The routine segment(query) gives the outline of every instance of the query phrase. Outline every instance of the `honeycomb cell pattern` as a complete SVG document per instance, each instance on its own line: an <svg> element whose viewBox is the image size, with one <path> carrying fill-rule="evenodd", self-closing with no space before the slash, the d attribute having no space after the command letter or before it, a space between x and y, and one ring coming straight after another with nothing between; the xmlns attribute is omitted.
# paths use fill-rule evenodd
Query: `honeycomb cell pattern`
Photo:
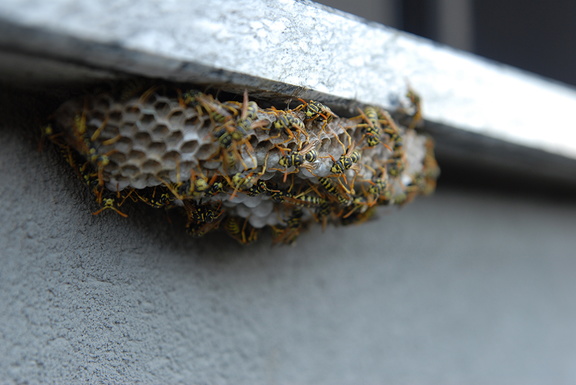
<svg viewBox="0 0 576 385"><path fill-rule="evenodd" d="M95 197L101 208L93 214L109 210L126 217L121 207L128 202L136 202L158 208L180 210L187 218L187 231L195 237L220 228L243 245L256 241L262 229L269 228L275 243L291 244L309 223L345 225L361 223L371 218L378 206L404 205L420 194L430 194L434 189L439 170L434 157L432 139L415 131L422 121L419 95L410 90L402 99L401 107L392 113L373 106L359 108L348 118L338 116L327 106L317 101L300 99L295 107L281 109L251 100L247 91L226 100L197 90L164 85L149 87L123 86L95 92L66 102L54 113L44 133L60 150L69 164L76 169Z"/></svg>

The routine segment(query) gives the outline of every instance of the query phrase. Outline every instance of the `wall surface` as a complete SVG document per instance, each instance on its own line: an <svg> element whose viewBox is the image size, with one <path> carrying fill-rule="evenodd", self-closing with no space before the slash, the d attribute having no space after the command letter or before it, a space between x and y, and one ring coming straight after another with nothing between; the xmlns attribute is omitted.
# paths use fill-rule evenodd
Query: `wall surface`
<svg viewBox="0 0 576 385"><path fill-rule="evenodd" d="M526 195L441 184L437 193L361 226L347 228L311 229L292 247L272 247L268 238L251 247L241 247L222 235L196 241L186 236L180 223L169 223L165 212L130 210L127 220L110 211L93 217L96 207L78 179L56 153L46 147L39 152L36 131L49 101L10 91L0 95L0 144L0 210L3 214L0 237L0 384L124 383L164 384L415 384L570 384L576 377L576 304L575 228L576 204L537 194Z"/></svg>

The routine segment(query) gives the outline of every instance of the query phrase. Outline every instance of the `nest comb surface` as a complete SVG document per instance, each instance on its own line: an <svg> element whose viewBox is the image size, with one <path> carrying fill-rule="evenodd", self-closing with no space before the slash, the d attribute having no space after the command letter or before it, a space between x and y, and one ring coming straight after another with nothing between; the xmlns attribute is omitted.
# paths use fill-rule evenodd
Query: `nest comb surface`
<svg viewBox="0 0 576 385"><path fill-rule="evenodd" d="M189 232L200 235L220 226L242 234L230 234L244 244L255 238L256 230L270 225L278 241L289 243L297 235L302 224L314 219L325 224L329 222L348 224L368 219L376 205L404 204L416 195L430 193L433 189L438 170L433 156L431 139L412 130L419 116L419 103L410 104L396 112L397 120L405 122L408 127L400 125L387 112L377 108L367 109L352 118L340 118L322 104L310 100L292 109L262 108L245 95L224 102L211 95L192 90L181 90L175 87L156 86L144 90L118 89L97 92L65 102L54 114L52 125L62 136L57 139L59 145L77 153L88 164L81 173L93 175L91 188L102 204L102 190L110 197L117 196L103 203L117 210L130 193L131 200L142 200L150 204L150 195L158 196L153 206L182 206L187 211ZM378 143L368 143L376 137Z"/></svg>

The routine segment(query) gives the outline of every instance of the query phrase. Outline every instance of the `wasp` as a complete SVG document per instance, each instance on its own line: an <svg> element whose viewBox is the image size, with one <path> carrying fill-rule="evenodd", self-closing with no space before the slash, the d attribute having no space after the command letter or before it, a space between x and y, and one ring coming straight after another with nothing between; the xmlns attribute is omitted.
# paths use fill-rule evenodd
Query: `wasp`
<svg viewBox="0 0 576 385"><path fill-rule="evenodd" d="M401 150L403 146L403 138L400 129L396 124L394 120L387 111L379 110L379 116L382 121L386 122L386 124L383 128L383 131L388 134L393 145L393 149L386 145L387 148L395 153Z"/></svg>
<svg viewBox="0 0 576 385"><path fill-rule="evenodd" d="M243 101L241 107L241 111L240 115L236 120L236 128L245 136L249 130L252 130L258 127L264 127L270 123L266 120L256 121L259 108L257 104L253 101L249 101L247 90L245 90L243 96Z"/></svg>
<svg viewBox="0 0 576 385"><path fill-rule="evenodd" d="M104 188L105 187L99 185L97 173L90 169L90 165L86 162L83 166L78 168L77 170L80 174L84 182L89 188L92 194L96 196L97 203L101 205L101 208L91 214L97 215L106 210L112 210L123 217L127 217L128 215L120 211L120 207L122 206L128 197L130 197L134 190L130 189L126 191L121 191L113 192Z"/></svg>
<svg viewBox="0 0 576 385"><path fill-rule="evenodd" d="M359 111L364 119L368 125L365 130L368 133L379 137L380 133L381 125L377 109L371 106L366 106L363 112L360 108Z"/></svg>
<svg viewBox="0 0 576 385"><path fill-rule="evenodd" d="M360 224L368 220L373 217L376 212L376 206L372 206L364 210L354 210L348 213L347 215L340 218L340 223L345 226L356 224Z"/></svg>
<svg viewBox="0 0 576 385"><path fill-rule="evenodd" d="M289 205L303 207L314 207L322 204L326 202L314 185L310 184L310 187L306 190L302 192L292 193L289 191L293 186L291 186L289 190L284 192L282 193L283 202ZM313 191L318 195L312 195L308 194Z"/></svg>
<svg viewBox="0 0 576 385"><path fill-rule="evenodd" d="M367 190L364 190L366 195L369 199L368 204L371 206L377 204L385 204L390 201L391 193L389 186L388 173L386 167L380 167L378 172L374 169L367 165L365 166L372 171L373 174L372 179L364 182L368 182L369 186Z"/></svg>
<svg viewBox="0 0 576 385"><path fill-rule="evenodd" d="M207 188L204 192L204 195L208 197L214 196L225 191L225 185L224 181L215 175L211 180Z"/></svg>
<svg viewBox="0 0 576 385"><path fill-rule="evenodd" d="M279 243L292 244L301 232L303 226L302 217L304 213L302 209L297 208L292 211L290 217L286 221L284 226L280 227L272 226L274 234L273 241L275 243Z"/></svg>
<svg viewBox="0 0 576 385"><path fill-rule="evenodd" d="M81 114L74 115L74 122L72 126L72 146L75 148L91 162L94 164L101 160L100 157L105 159L110 153L103 155L100 154L94 143L98 139L105 128L106 128L109 117L105 117L100 124L90 136L88 132L88 123L86 113L88 107L87 102L85 99ZM101 146L108 146L119 140L122 136L118 135L115 137L101 141Z"/></svg>
<svg viewBox="0 0 576 385"><path fill-rule="evenodd" d="M255 120L257 118L257 114L259 110L259 108L256 102L252 101L248 101L245 105L245 108L243 104L243 119ZM245 91L245 100L247 100L247 91Z"/></svg>
<svg viewBox="0 0 576 385"><path fill-rule="evenodd" d="M243 172L241 173L237 173L233 175L231 181L230 186L234 188L238 188L243 189L249 187L251 187L255 181L253 175L253 173L247 173Z"/></svg>
<svg viewBox="0 0 576 385"><path fill-rule="evenodd" d="M293 172L297 172L300 167L304 168L313 174L312 170L316 168L313 164L305 164L305 162L311 163L317 160L318 156L318 152L314 149L319 141L314 141L302 149L296 150L291 150L288 154L284 155L279 159L278 164L281 166L285 167L284 179L283 180L285 183L288 174L287 169L293 166L296 170ZM287 149L279 148L282 152ZM276 170L283 171L278 169L273 169Z"/></svg>
<svg viewBox="0 0 576 385"><path fill-rule="evenodd" d="M234 134L225 128L221 128L213 133L213 136L223 149L229 149L235 140L239 140L243 138L243 134L238 132Z"/></svg>
<svg viewBox="0 0 576 385"><path fill-rule="evenodd" d="M120 211L119 208L124 202L126 198L120 199L121 197L119 196L117 197L107 197L102 199L102 205L100 209L92 213L92 215L97 215L101 213L103 211L107 209L110 209L114 211L121 216L126 218L128 215Z"/></svg>
<svg viewBox="0 0 576 385"><path fill-rule="evenodd" d="M238 146L245 145L253 164L256 164L256 160L252 154L254 154L254 150L248 138L248 131L260 126L267 124L265 120L258 122L253 122L259 107L253 102L249 102L247 91L245 91L242 105L240 115L237 119L227 120L212 134L222 149L228 150L232 148L233 154L236 159L242 163L245 170L249 168L244 161L239 150ZM235 116L239 113L235 110Z"/></svg>
<svg viewBox="0 0 576 385"><path fill-rule="evenodd" d="M167 206L171 204L175 200L174 195L170 194L170 191L162 186L156 186L152 187L149 187L136 191L136 195L139 200L154 208L159 208Z"/></svg>
<svg viewBox="0 0 576 385"><path fill-rule="evenodd" d="M194 237L202 237L208 233L219 228L221 220L208 223L196 222L190 222L186 225L186 229L187 233Z"/></svg>
<svg viewBox="0 0 576 385"><path fill-rule="evenodd" d="M368 147L372 147L376 146L381 143L381 126L377 111L375 107L368 106L363 110L359 108L358 109L361 119L367 123L365 124L359 124L360 127L364 127L364 135L366 138L366 142Z"/></svg>
<svg viewBox="0 0 576 385"><path fill-rule="evenodd" d="M243 101L244 102L240 103L233 101L224 102L224 105L235 106L234 108L241 111L240 119L247 119L252 121L256 119L259 108L256 102L250 100L249 102L248 93L246 89L243 94Z"/></svg>
<svg viewBox="0 0 576 385"><path fill-rule="evenodd" d="M200 176L196 176L194 170L192 170L190 180L183 183L177 187L177 191L181 199L201 199L202 197L212 195L216 191L223 188L221 181L215 186L216 181L219 176L215 174L210 180L204 175L200 172Z"/></svg>
<svg viewBox="0 0 576 385"><path fill-rule="evenodd" d="M339 118L330 108L319 102L312 100L306 103L303 99L299 99L306 107L304 112L308 119L317 119L319 116L326 120L330 120L333 118Z"/></svg>
<svg viewBox="0 0 576 385"><path fill-rule="evenodd" d="M55 132L54 128L53 128L52 124L48 124L40 129L40 133L41 135L38 144L38 151L43 152L43 147L46 141L47 140L54 144L59 148L69 148L61 139L63 133L59 132Z"/></svg>
<svg viewBox="0 0 576 385"><path fill-rule="evenodd" d="M404 172L406 166L406 162L405 155L403 151L398 151L393 154L393 156L387 161L388 165L388 172L390 176L396 177Z"/></svg>
<svg viewBox="0 0 576 385"><path fill-rule="evenodd" d="M273 107L267 111L269 111L277 118L273 123L273 127L279 130L284 130L289 137L285 142L289 141L293 139L300 142L299 137L296 137L292 130L296 130L300 134L305 136L305 141L308 142L309 138L304 122L293 114L291 111L286 111L278 110ZM280 137L277 136L273 138Z"/></svg>
<svg viewBox="0 0 576 385"><path fill-rule="evenodd" d="M110 152L101 155L97 153L95 149L90 149L90 155L88 159L91 163L96 165L97 167L98 182L100 186L104 186L104 168L109 165L111 160L109 156L118 150L111 150Z"/></svg>
<svg viewBox="0 0 576 385"><path fill-rule="evenodd" d="M269 195L270 196L277 192L281 192L277 188L277 187L269 182L261 180L257 180L251 187L244 190L245 193L250 196L257 196L263 194Z"/></svg>
<svg viewBox="0 0 576 385"><path fill-rule="evenodd" d="M320 206L328 202L320 197L312 195L300 194L295 196L294 196L287 200L288 202L298 206L305 207L315 207Z"/></svg>
<svg viewBox="0 0 576 385"><path fill-rule="evenodd" d="M241 172L234 174L231 178L227 175L223 175L228 185L234 190L230 198L233 199L239 191L249 191L254 185L258 178L258 176L255 176L254 173L248 173L246 170L245 172ZM253 190L249 192L254 192Z"/></svg>
<svg viewBox="0 0 576 385"><path fill-rule="evenodd" d="M292 150L288 155L284 155L279 161L278 163L286 168L294 166L295 167L300 167L306 162L310 163L316 161L318 157L318 152L314 149L319 141L314 142L309 144L302 149L298 150Z"/></svg>
<svg viewBox="0 0 576 385"><path fill-rule="evenodd" d="M96 201L100 204L102 203L104 193L108 191L104 186L100 185L98 177L98 173L93 170L90 163L86 162L80 167L76 168L80 176L93 195L96 197ZM73 165L74 159L71 159L71 165ZM73 155L73 153L70 154Z"/></svg>
<svg viewBox="0 0 576 385"><path fill-rule="evenodd" d="M233 157L235 157L242 165L245 169L249 168L244 161L238 147L238 146L244 143L249 150L248 153L255 165L256 161L253 154L254 150L246 136L247 134L243 129L235 129L231 130L225 127L214 132L214 137L222 149L227 150L232 150ZM224 162L223 158L223 164L227 164L229 162Z"/></svg>
<svg viewBox="0 0 576 385"><path fill-rule="evenodd" d="M374 130L378 130L382 127L381 126L378 114L376 107L370 106L365 107L365 108L363 112L363 116L366 122L367 122L369 126L366 130L367 131ZM362 115L362 110L359 109L359 110Z"/></svg>
<svg viewBox="0 0 576 385"><path fill-rule="evenodd" d="M352 200L351 204L349 206L351 209L344 215L342 211L339 215L341 224L345 225L356 224L362 223L370 218L374 215L376 206L375 207L375 202L370 202L366 196L360 195L355 195Z"/></svg>
<svg viewBox="0 0 576 385"><path fill-rule="evenodd" d="M379 197L385 193L387 191L388 187L388 183L387 178L373 178L371 182L371 186L368 188L368 192L373 195L377 197Z"/></svg>
<svg viewBox="0 0 576 385"><path fill-rule="evenodd" d="M282 190L268 190L270 191L266 193L273 201L281 203L285 202L290 198L293 196L290 192Z"/></svg>
<svg viewBox="0 0 576 385"><path fill-rule="evenodd" d="M319 102L312 100L307 102L302 99L297 99L304 103L295 108L296 111L303 110L307 120L313 121L320 118L324 121L322 129L334 118L339 118L330 108Z"/></svg>
<svg viewBox="0 0 576 385"><path fill-rule="evenodd" d="M404 151L404 145L402 136L397 132L394 133L390 135L391 140L393 143L393 155L397 156Z"/></svg>
<svg viewBox="0 0 576 385"><path fill-rule="evenodd" d="M332 212L332 206L329 202L325 202L318 206L316 208L314 215L315 220L320 223L322 224L322 227L324 231L325 229L327 224L330 216Z"/></svg>
<svg viewBox="0 0 576 385"><path fill-rule="evenodd" d="M210 117L210 106L209 104L207 111L200 102L203 94L197 90L191 89L183 93L180 89L177 89L179 105L183 108L189 107L193 107L196 111L198 117L205 116L204 111L205 109ZM213 120L215 118L209 117Z"/></svg>
<svg viewBox="0 0 576 385"><path fill-rule="evenodd" d="M406 96L410 102L413 113L409 114L411 119L408 125L408 129L413 129L417 127L422 120L422 106L421 97L409 86L407 91Z"/></svg>
<svg viewBox="0 0 576 385"><path fill-rule="evenodd" d="M196 204L190 201L184 201L184 207L187 213L188 218L188 222L186 226L188 233L194 236L202 236L209 232L218 228L222 219L222 214L221 203L215 207L209 204Z"/></svg>
<svg viewBox="0 0 576 385"><path fill-rule="evenodd" d="M240 116L237 117L235 123L238 130L245 135L248 131L258 127L262 127L266 126L270 124L268 120L254 121L257 119L258 115L259 108L256 102L252 101L249 101L248 94L247 90L245 90L243 96L243 102L239 103L234 101L229 101L224 103L225 105L234 106L240 112Z"/></svg>
<svg viewBox="0 0 576 385"><path fill-rule="evenodd" d="M257 196L261 194L263 194L270 190L269 189L266 181L259 180L249 188L245 189L245 193L250 196Z"/></svg>
<svg viewBox="0 0 576 385"><path fill-rule="evenodd" d="M295 129L303 134L308 138L305 127L304 123L290 112L284 111L280 111L276 110L277 114L277 120L273 123L275 128L280 129L285 129L292 138L294 135L290 130L291 128Z"/></svg>
<svg viewBox="0 0 576 385"><path fill-rule="evenodd" d="M353 145L348 148L345 154L341 155L339 159L335 160L330 154L329 156L333 160L333 164L329 170L334 174L341 174L352 167L356 163L360 160L361 154L359 150L355 150Z"/></svg>
<svg viewBox="0 0 576 385"><path fill-rule="evenodd" d="M400 156L394 156L387 161L388 163L388 174L394 177L396 177L400 175L405 169L405 161L403 155L398 155Z"/></svg>
<svg viewBox="0 0 576 385"><path fill-rule="evenodd" d="M391 193L390 189L388 187L388 183L387 179L381 178L373 178L372 181L373 185L369 188L368 192L376 198L376 202L380 204L385 204L390 201Z"/></svg>
<svg viewBox="0 0 576 385"><path fill-rule="evenodd" d="M190 179L183 182L179 182L180 179L179 166L178 167L177 177L178 183L170 183L158 177L158 178L171 193L173 195L172 199L186 200L191 199L200 200L204 197L211 197L225 191L225 184L218 174L214 174L211 179L210 179L200 171L196 172L193 168L190 172ZM166 201L165 197L163 200Z"/></svg>
<svg viewBox="0 0 576 385"><path fill-rule="evenodd" d="M255 183L257 183L262 175L267 171L267 163L269 154L265 157L261 172L256 174L253 172L248 172L248 170L234 174L231 179L228 175L223 175L223 177L227 182L229 186L234 190L230 198L233 199L238 191L242 191L248 194L257 195L265 190L261 190L259 189L265 186L265 183L259 185L254 188Z"/></svg>
<svg viewBox="0 0 576 385"><path fill-rule="evenodd" d="M286 222L286 226L293 229L298 228L302 225L302 221L301 219L303 215L303 211L300 209L294 209L291 216L290 216Z"/></svg>
<svg viewBox="0 0 576 385"><path fill-rule="evenodd" d="M120 206L122 206L127 198L129 197L133 190L126 194L119 192L114 193L107 190L100 196L100 200L102 205L100 209L92 213L92 215L98 215L103 211L109 209L114 211L121 216L126 218L128 215L120 211Z"/></svg>
<svg viewBox="0 0 576 385"><path fill-rule="evenodd" d="M318 177L318 181L331 196L335 197L338 203L345 206L349 204L351 199L349 195L350 191L349 191L342 186L346 193L342 193L336 185L332 182L331 178L323 177Z"/></svg>
<svg viewBox="0 0 576 385"><path fill-rule="evenodd" d="M62 139L63 132L56 132L51 124L48 124L41 129L41 137L39 141L38 150L43 151L44 144L46 140L47 140L54 145L59 153L64 159L76 172L78 176L82 179L83 177L79 169L79 163L82 161L77 151L73 150L68 144L66 144Z"/></svg>
<svg viewBox="0 0 576 385"><path fill-rule="evenodd" d="M72 130L72 144L74 148L78 149L79 152L86 154L89 150L89 143L87 140L87 123L86 110L88 107L87 102L85 99L84 101L81 114L75 115L73 119Z"/></svg>
<svg viewBox="0 0 576 385"><path fill-rule="evenodd" d="M334 173L338 174L339 173L343 173L344 171L349 169L356 163L360 160L361 155L359 151L353 151L348 155L342 155L337 162L336 160L330 170Z"/></svg>
<svg viewBox="0 0 576 385"><path fill-rule="evenodd" d="M110 164L110 155L118 151L114 149L102 155L99 150L94 144L94 143L100 136L102 132L107 125L108 117L105 117L99 127L95 130L91 136L88 136L87 122L85 112L86 106L84 106L82 114L74 116L73 132L74 142L73 144L91 164L95 165L98 178L98 184L103 187L104 183L104 168ZM118 135L117 136L103 141L100 143L104 146L108 146L119 140L122 136Z"/></svg>
<svg viewBox="0 0 576 385"><path fill-rule="evenodd" d="M288 191L283 190L279 188L276 184L269 182L261 181L257 181L256 185L259 192L265 194L270 197L273 201L281 203L286 201L294 195Z"/></svg>
<svg viewBox="0 0 576 385"><path fill-rule="evenodd" d="M387 112L379 108L371 106L367 106L364 110L358 109L360 116L365 123L363 124L358 124L359 127L364 127L363 132L366 139L366 143L368 147L374 147L381 144L391 151L393 150L386 144L382 142L382 131L387 132L391 131L387 128L392 124L394 124L393 120Z"/></svg>
<svg viewBox="0 0 576 385"><path fill-rule="evenodd" d="M401 134L400 128L398 127L393 119L388 112L382 110L380 112L382 120L387 122L387 123L383 130L386 134L388 134L393 147L391 149L388 145L387 148L390 149L394 153L402 151L403 147L403 138Z"/></svg>
<svg viewBox="0 0 576 385"><path fill-rule="evenodd" d="M425 195L431 194L435 190L436 186L436 180L440 174L440 170L437 162L434 155L434 142L431 138L427 138L425 146L426 146L426 154L424 158L423 164L424 184L423 182L422 193Z"/></svg>
<svg viewBox="0 0 576 385"><path fill-rule="evenodd" d="M234 108L222 103L215 99L212 95L206 94L196 90L190 90L180 96L179 101L181 106L185 107L190 105L195 107L200 115L203 115L202 110L205 111L213 122L222 123L229 121L237 115L238 111Z"/></svg>
<svg viewBox="0 0 576 385"><path fill-rule="evenodd" d="M190 204L189 201L186 201L185 206L190 220L195 222L204 223L211 223L215 221L219 217L222 212L219 205L217 208L215 208L208 204Z"/></svg>
<svg viewBox="0 0 576 385"><path fill-rule="evenodd" d="M240 217L234 216L229 216L224 219L223 228L228 235L243 245L249 244L257 240L258 236L258 230L250 225L248 219L240 219Z"/></svg>
<svg viewBox="0 0 576 385"><path fill-rule="evenodd" d="M192 89L190 89L184 93L183 94L181 90L178 90L179 98L179 104L183 107L189 106L190 105L194 105L194 106L199 104L198 96L203 95L200 91Z"/></svg>
<svg viewBox="0 0 576 385"><path fill-rule="evenodd" d="M420 172L413 176L413 177L409 184L406 186L405 191L408 194L414 193L419 194L424 194L426 187L426 180L424 172Z"/></svg>

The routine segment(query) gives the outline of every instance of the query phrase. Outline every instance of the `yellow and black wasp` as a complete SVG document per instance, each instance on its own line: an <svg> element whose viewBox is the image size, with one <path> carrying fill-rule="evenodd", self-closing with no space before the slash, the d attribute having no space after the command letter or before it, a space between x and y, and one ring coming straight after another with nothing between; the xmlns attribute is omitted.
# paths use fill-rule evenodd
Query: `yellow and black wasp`
<svg viewBox="0 0 576 385"><path fill-rule="evenodd" d="M223 228L226 233L241 244L244 245L250 244L258 239L258 229L254 228L249 222L247 218L241 218L237 216L227 216L223 221Z"/></svg>
<svg viewBox="0 0 576 385"><path fill-rule="evenodd" d="M283 155L278 162L279 166L285 167L283 180L285 183L288 173L289 175L288 168L294 167L296 173L302 167L309 171L313 175L313 171L316 167L311 163L316 161L318 157L318 153L315 148L319 141L315 141L308 144L302 149L296 150L292 150L287 154ZM278 148L283 152L290 149ZM276 170L283 171L278 169L273 169Z"/></svg>
<svg viewBox="0 0 576 385"><path fill-rule="evenodd" d="M275 119L273 123L272 122L273 127L281 131L283 131L288 135L288 139L282 143L287 142L293 139L300 144L300 135L305 135L305 142L309 142L309 135L306 129L304 122L290 111L286 111L278 110L273 107L265 111L274 115ZM297 131L299 135L297 137L292 130ZM270 138L273 139L277 138L280 136L272 137Z"/></svg>
<svg viewBox="0 0 576 385"><path fill-rule="evenodd" d="M127 217L128 215L119 210L122 205L123 205L127 198L129 198L134 191L134 189L128 189L121 191L114 192L107 189L99 184L98 174L92 170L90 164L86 163L84 165L78 168L78 170L84 182L89 188L91 192L96 198L97 203L101 205L100 209L92 213L93 215L97 215L106 210L112 210L123 217Z"/></svg>
<svg viewBox="0 0 576 385"><path fill-rule="evenodd" d="M331 178L325 177L318 177L319 182L329 194L329 196L333 197L339 204L345 206L349 204L351 200L350 192L342 186L340 187L334 184ZM340 191L342 188L345 192Z"/></svg>
<svg viewBox="0 0 576 385"><path fill-rule="evenodd" d="M160 208L168 206L174 202L175 196L171 193L169 189L164 186L155 186L153 187L147 187L143 189L135 190L135 194L139 200L148 205L155 208Z"/></svg>
<svg viewBox="0 0 576 385"><path fill-rule="evenodd" d="M367 106L364 110L358 108L362 120L366 122L365 124L359 124L358 127L363 127L364 134L366 141L368 147L372 147L376 146L381 143L381 125L376 108L371 106Z"/></svg>
<svg viewBox="0 0 576 385"><path fill-rule="evenodd" d="M292 244L296 239L300 233L303 227L303 223L302 218L304 214L303 210L299 208L294 208L291 214L285 222L285 226L272 226L273 234L273 242L276 243Z"/></svg>
<svg viewBox="0 0 576 385"><path fill-rule="evenodd" d="M186 227L188 233L193 236L198 237L202 236L213 230L218 228L223 218L222 212L221 203L215 206L209 203L201 204L203 203L195 203L194 201L186 200L183 203L188 217L188 221Z"/></svg>
<svg viewBox="0 0 576 385"><path fill-rule="evenodd" d="M307 102L302 99L297 99L304 103L295 108L296 112L297 111L303 110L306 117L305 121L313 121L319 119L323 120L322 129L334 118L339 118L330 108L319 102L312 100Z"/></svg>

